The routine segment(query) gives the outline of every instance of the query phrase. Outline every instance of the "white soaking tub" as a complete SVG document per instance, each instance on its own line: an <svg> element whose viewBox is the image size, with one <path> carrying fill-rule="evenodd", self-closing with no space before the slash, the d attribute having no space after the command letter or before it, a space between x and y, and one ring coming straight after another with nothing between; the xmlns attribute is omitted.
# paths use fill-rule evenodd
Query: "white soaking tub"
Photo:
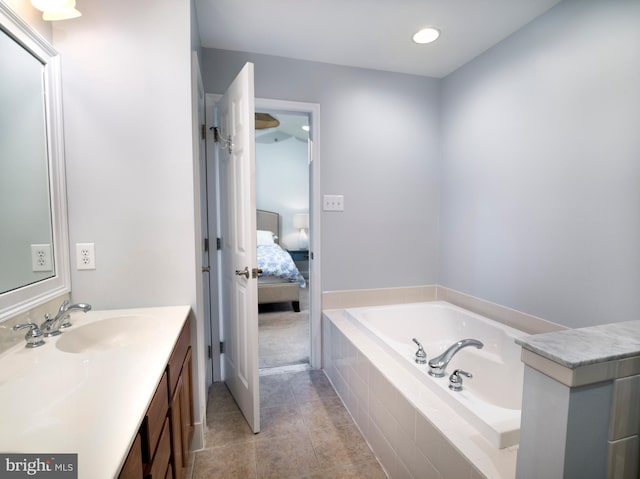
<svg viewBox="0 0 640 479"><path fill-rule="evenodd" d="M520 421L524 365L520 360L521 348L515 342L515 338L525 333L443 301L346 309L344 313L347 318L385 349L391 355L419 378L428 389L434 392L496 448L505 448L519 443ZM436 378L427 374L429 368L428 364L417 365L414 360L417 347L411 338L417 338L423 345L429 360L438 355L460 339L473 338L485 343L483 348L467 347L460 350L449 363L444 377ZM463 390L456 392L449 389L449 376L456 368L472 373L473 378L464 378Z"/></svg>

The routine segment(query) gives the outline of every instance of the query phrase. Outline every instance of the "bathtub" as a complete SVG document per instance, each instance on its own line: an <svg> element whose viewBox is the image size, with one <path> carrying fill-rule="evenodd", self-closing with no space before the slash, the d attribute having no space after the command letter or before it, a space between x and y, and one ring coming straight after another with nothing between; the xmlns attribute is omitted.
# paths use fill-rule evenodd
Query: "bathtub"
<svg viewBox="0 0 640 479"><path fill-rule="evenodd" d="M344 316L378 344L414 375L431 391L447 403L455 412L472 426L493 446L500 449L518 444L519 438L524 366L520 359L521 348L515 343L515 338L527 334L443 301L430 302L345 309ZM485 345L481 350L471 347L464 348L455 355L447 367L445 377L437 378L428 375L429 366L416 364L414 360L417 347L411 338L416 338L423 344L428 360L440 354L459 339L472 338L482 341ZM456 369L462 369L473 374L473 378L464 378L463 391L454 392L448 388L449 376Z"/></svg>

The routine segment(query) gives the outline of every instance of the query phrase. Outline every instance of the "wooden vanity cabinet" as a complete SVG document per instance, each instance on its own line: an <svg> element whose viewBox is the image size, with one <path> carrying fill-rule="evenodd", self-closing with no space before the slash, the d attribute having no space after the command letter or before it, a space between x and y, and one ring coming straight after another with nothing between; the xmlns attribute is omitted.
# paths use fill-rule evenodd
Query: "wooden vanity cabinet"
<svg viewBox="0 0 640 479"><path fill-rule="evenodd" d="M193 410L192 365L190 341L190 321L187 320L176 343L165 372L157 387L135 441L121 470L119 479L183 479L185 475L193 432Z"/></svg>

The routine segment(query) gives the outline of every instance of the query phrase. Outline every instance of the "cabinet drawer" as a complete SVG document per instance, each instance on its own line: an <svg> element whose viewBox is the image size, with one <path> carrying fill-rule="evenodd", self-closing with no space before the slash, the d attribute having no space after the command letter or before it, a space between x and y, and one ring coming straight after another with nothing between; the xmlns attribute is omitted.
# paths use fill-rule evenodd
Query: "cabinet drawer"
<svg viewBox="0 0 640 479"><path fill-rule="evenodd" d="M169 401L168 400L167 377L166 371L162 377L151 402L141 429L143 438L142 445L143 461L148 464L152 458L162 432L163 425L168 412Z"/></svg>
<svg viewBox="0 0 640 479"><path fill-rule="evenodd" d="M141 439L139 434L137 434L133 444L118 477L120 479L143 479L143 467L141 445Z"/></svg>
<svg viewBox="0 0 640 479"><path fill-rule="evenodd" d="M187 319L172 353L167 367L169 388L169 396L172 397L175 390L187 350L190 344L190 320Z"/></svg>
<svg viewBox="0 0 640 479"><path fill-rule="evenodd" d="M150 464L148 464L145 475L147 479L165 479L167 469L169 465L171 454L170 432L169 419L165 418L162 429L157 449L156 450L153 459Z"/></svg>

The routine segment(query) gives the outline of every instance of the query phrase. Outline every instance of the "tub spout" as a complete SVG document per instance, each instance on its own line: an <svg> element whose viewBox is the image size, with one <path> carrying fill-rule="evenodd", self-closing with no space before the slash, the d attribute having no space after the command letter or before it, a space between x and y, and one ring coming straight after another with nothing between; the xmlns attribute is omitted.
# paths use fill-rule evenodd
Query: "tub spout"
<svg viewBox="0 0 640 479"><path fill-rule="evenodd" d="M440 355L430 360L428 364L430 368L429 375L436 377L445 377L445 370L448 364L457 352L464 347L473 346L479 349L483 348L483 343L475 339L464 339L455 343Z"/></svg>

